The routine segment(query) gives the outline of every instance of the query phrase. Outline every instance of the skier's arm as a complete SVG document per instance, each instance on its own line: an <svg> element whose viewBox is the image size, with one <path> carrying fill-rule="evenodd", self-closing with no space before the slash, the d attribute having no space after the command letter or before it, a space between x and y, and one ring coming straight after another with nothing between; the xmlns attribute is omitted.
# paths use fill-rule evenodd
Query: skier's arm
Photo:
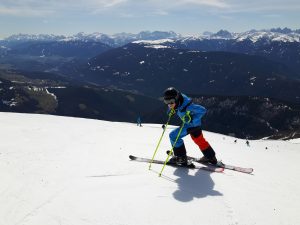
<svg viewBox="0 0 300 225"><path fill-rule="evenodd" d="M185 120L185 122L191 124L193 126L200 126L201 124L201 119L206 112L206 110L203 106L199 105L196 105L194 104L189 107L188 106L187 112L190 112L187 114L183 117Z"/></svg>

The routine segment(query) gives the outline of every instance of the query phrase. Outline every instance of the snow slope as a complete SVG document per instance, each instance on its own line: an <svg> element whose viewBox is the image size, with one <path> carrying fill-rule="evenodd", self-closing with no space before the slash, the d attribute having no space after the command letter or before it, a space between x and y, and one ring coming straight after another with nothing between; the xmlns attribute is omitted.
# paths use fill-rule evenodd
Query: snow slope
<svg viewBox="0 0 300 225"><path fill-rule="evenodd" d="M0 113L0 225L84 225L89 224L98 225L102 224L123 225L180 225L184 224L257 225L293 225L300 224L300 171L298 167L300 159L300 141L291 142L258 140L250 142L250 147L246 147L245 140L238 139L235 145L234 138L209 132L203 132L207 139L215 149L218 157L227 163L254 168L254 175L249 175L227 170L223 173L212 173L200 170L191 170L180 168L166 167L162 177L157 177L162 165L153 164L152 170L148 170L148 164L130 161L128 155L151 157L162 132L161 125L145 124L142 128L133 124L43 115ZM185 138L186 146L190 155L201 157L200 153L189 137ZM167 135L163 140L156 159L166 159L165 150L170 148Z"/></svg>

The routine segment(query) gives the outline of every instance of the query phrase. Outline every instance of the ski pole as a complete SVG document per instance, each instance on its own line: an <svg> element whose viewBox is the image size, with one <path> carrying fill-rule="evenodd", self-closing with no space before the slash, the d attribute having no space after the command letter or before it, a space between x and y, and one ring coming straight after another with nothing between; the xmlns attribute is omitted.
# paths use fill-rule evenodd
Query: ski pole
<svg viewBox="0 0 300 225"><path fill-rule="evenodd" d="M149 170L151 169L152 163L154 159L156 154L161 142L167 127L169 123L172 116L173 116L175 112L176 111L172 109L169 114L169 117L165 125L161 136L155 150L151 160L149 164Z"/></svg>
<svg viewBox="0 0 300 225"><path fill-rule="evenodd" d="M169 153L166 160L165 161L160 173L159 172L159 177L161 177L163 171L168 161L170 156L173 154L173 150L177 142L182 131L183 127L185 123L185 122L184 120L181 126L178 134L172 147L172 148Z"/></svg>

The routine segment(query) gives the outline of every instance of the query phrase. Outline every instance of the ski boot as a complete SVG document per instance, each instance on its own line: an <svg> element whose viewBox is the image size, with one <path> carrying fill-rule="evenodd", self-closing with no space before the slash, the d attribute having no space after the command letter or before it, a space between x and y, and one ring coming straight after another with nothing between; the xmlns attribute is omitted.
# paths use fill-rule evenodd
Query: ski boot
<svg viewBox="0 0 300 225"><path fill-rule="evenodd" d="M215 155L215 153L211 146L210 145L207 149L203 150L202 151L202 152L204 156L201 158L200 158L199 162L202 163L209 163L215 165L219 162L218 161Z"/></svg>
<svg viewBox="0 0 300 225"><path fill-rule="evenodd" d="M217 165L218 162L215 156L214 156L210 158L206 158L208 157L205 156L201 157L198 161L198 162L203 163L209 163L215 165Z"/></svg>
<svg viewBox="0 0 300 225"><path fill-rule="evenodd" d="M173 155L172 158L167 162L171 164L182 165L187 165L187 157L185 156L181 157Z"/></svg>
<svg viewBox="0 0 300 225"><path fill-rule="evenodd" d="M195 168L195 166L192 161L187 159L187 156L183 156L181 157L173 155L171 159L168 162L168 164L174 164L178 166L186 167Z"/></svg>

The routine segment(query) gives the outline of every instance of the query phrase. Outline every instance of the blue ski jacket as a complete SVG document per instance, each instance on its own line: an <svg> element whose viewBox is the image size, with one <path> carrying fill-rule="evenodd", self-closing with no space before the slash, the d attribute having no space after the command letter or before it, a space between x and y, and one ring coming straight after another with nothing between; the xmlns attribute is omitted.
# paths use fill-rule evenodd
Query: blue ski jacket
<svg viewBox="0 0 300 225"><path fill-rule="evenodd" d="M194 104L190 98L183 94L182 93L183 99L183 100L182 104L175 109L176 114L179 116L182 121L184 121L186 126L189 127L194 127L201 126L201 120L207 110L203 106L196 104ZM170 113L171 109L167 112ZM190 119L188 119L189 117L187 116L190 116Z"/></svg>
<svg viewBox="0 0 300 225"><path fill-rule="evenodd" d="M175 109L175 113L177 114L184 123L184 125L181 132L179 127L170 132L169 136L170 138L171 145L177 148L183 145L184 144L182 138L187 135L188 135L188 129L190 128L197 127L201 126L201 120L203 116L206 112L207 111L203 106L196 104L192 103L192 100L188 97L182 93L183 101L180 106L179 106ZM169 109L168 114L172 113L172 110Z"/></svg>

